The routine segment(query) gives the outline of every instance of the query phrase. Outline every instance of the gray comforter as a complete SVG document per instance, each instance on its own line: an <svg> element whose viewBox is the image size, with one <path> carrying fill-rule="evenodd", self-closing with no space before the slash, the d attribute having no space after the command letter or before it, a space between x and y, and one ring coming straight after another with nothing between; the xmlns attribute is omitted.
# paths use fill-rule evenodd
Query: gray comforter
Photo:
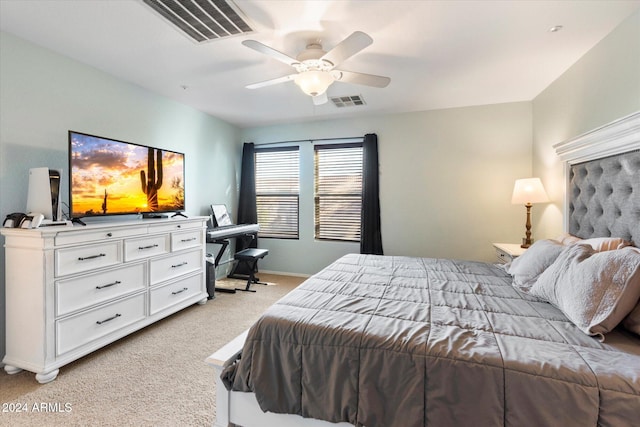
<svg viewBox="0 0 640 427"><path fill-rule="evenodd" d="M223 373L223 378L233 390L254 392L263 411L294 414L335 422L342 421L370 427L453 426L637 426L640 421L640 339L618 333L602 343L578 330L559 310L511 287L511 278L499 267L489 264L464 261L364 255L347 255L312 277L271 307L251 329L240 359Z"/></svg>

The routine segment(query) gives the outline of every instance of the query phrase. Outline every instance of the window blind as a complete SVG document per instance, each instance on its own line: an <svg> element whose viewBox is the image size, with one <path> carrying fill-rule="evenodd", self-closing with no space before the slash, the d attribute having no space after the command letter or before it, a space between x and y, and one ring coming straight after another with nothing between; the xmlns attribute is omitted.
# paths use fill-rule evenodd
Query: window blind
<svg viewBox="0 0 640 427"><path fill-rule="evenodd" d="M360 240L362 198L363 163L363 151L361 143L347 144L315 145L315 155L315 239L351 241L356 242Z"/></svg>
<svg viewBox="0 0 640 427"><path fill-rule="evenodd" d="M299 151L298 147L286 147L284 148L277 148L255 149L255 171L257 215L260 226L259 237L298 239L299 235Z"/></svg>

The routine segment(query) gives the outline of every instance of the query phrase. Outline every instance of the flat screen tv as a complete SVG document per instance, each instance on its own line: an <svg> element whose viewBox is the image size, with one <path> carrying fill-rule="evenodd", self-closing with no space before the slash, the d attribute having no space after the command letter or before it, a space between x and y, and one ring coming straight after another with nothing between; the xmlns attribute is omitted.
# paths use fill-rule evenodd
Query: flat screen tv
<svg viewBox="0 0 640 427"><path fill-rule="evenodd" d="M69 182L70 218L77 219L95 216L137 214L157 214L183 211L185 207L185 161L183 153L106 138L73 131L69 131Z"/></svg>

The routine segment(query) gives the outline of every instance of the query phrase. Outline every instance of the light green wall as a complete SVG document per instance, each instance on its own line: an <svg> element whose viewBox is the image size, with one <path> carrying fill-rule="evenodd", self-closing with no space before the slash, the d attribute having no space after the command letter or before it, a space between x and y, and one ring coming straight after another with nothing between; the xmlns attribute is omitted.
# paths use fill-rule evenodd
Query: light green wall
<svg viewBox="0 0 640 427"><path fill-rule="evenodd" d="M25 211L29 168L45 166L63 171L63 187L62 200L68 201L67 134L68 129L184 152L186 165L185 189L187 201L186 212L192 215L208 214L208 205L214 201L232 204L236 202L236 161L239 130L230 124L117 79L100 71L36 46L6 33L0 33L0 215L2 219L10 212ZM2 246L0 253L0 355L4 355L4 320L5 316L4 251Z"/></svg>
<svg viewBox="0 0 640 427"><path fill-rule="evenodd" d="M534 213L534 231L538 236L551 238L560 234L563 230L563 216L565 180L563 166L556 156L553 145L579 135L640 110L640 12L636 12L619 26L533 100L533 174L542 178L544 184L553 202Z"/></svg>
<svg viewBox="0 0 640 427"><path fill-rule="evenodd" d="M385 254L436 257L461 258L490 261L495 258L491 242L518 242L524 234L525 211L523 206L512 206L510 202L514 179L531 176L531 103L523 102L505 104L317 122L252 128L241 131L243 140L257 143L305 139L351 137L374 133L378 135L380 169L380 192L382 235ZM345 253L360 251L357 244L315 241L313 237L313 158L309 154L301 164L302 194L300 202L300 241L261 239L260 246L270 249L270 255L261 262L261 269L311 274L319 270ZM303 143L301 156L312 152L311 143Z"/></svg>

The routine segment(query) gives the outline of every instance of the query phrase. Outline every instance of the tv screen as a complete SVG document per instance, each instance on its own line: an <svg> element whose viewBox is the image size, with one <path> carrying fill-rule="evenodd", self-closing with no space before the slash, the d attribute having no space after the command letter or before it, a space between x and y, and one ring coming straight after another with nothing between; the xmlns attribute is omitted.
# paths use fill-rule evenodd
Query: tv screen
<svg viewBox="0 0 640 427"><path fill-rule="evenodd" d="M127 214L178 212L185 210L184 173L184 154L168 150L135 144L73 131L69 131L69 177L70 217L77 218L96 216Z"/></svg>

